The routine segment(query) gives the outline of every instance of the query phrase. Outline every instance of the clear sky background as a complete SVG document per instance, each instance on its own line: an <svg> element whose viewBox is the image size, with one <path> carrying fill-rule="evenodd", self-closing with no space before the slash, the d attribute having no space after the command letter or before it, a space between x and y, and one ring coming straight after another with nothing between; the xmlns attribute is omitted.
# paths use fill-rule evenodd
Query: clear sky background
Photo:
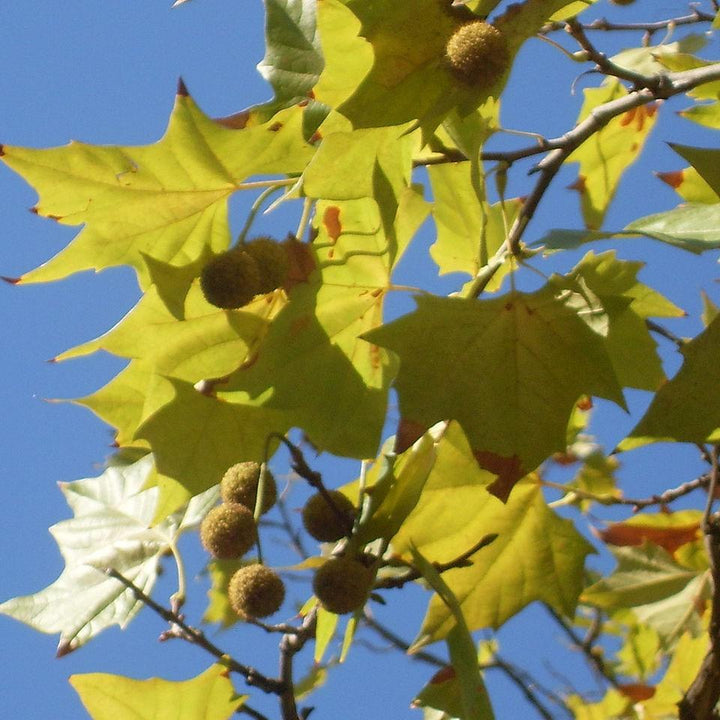
<svg viewBox="0 0 720 720"><path fill-rule="evenodd" d="M167 0L76 0L61 7L48 0L26 0L3 9L0 62L0 143L38 147L62 145L72 139L101 144L146 144L163 135L179 75L206 114L220 117L269 98L272 93L254 68L264 55L263 9L258 0L196 0L173 10ZM63 562L46 528L71 515L55 483L98 475L112 439L110 430L85 409L46 399L83 396L96 390L122 367L121 360L103 355L57 364L45 362L63 350L101 334L121 318L139 296L132 271L114 268L99 275L85 273L56 284L26 287L0 286L1 385L0 488L4 517L0 529L0 601L38 591L59 576ZM140 678L188 679L205 669L212 660L201 650L179 641L161 644L155 640L165 625L145 609L124 633L114 627L64 659L54 659L57 637L43 635L0 615L0 714L10 719L87 717L66 678L73 673L110 672ZM328 684L310 702L318 707L313 719L422 718L407 705L433 673L432 668L390 652L378 652L385 644L371 633L361 635L376 649L355 645L345 666L332 670ZM504 125L554 136L570 128L581 106L581 88L598 84L593 76L580 79L576 96L569 95L579 69L547 44L532 40L522 53L503 106ZM716 145L712 135L673 114L687 104L681 98L663 111L644 160L628 172L605 226L618 229L640 215L671 208L679 199L650 172L681 168L684 162L662 143L669 140L696 145ZM0 168L0 274L14 278L43 262L68 243L78 230L30 214L36 194L4 166ZM687 319L666 323L679 334L694 335L701 328L699 286L720 302L714 254L699 257L647 241L623 240L622 257L651 261L641 278L689 312ZM691 448L672 450L658 445L623 456L622 480L627 493L634 496L680 484L704 471ZM501 632L502 652L556 688L559 681L546 668L547 647L565 642L542 608L530 608ZM526 239L538 239L548 227L580 227L577 199L565 188L574 180L574 168L565 168L555 182L552 195L543 203ZM240 659L273 675L277 660L276 639L248 627L214 634L210 636ZM438 279L426 255L434 230L427 222L410 255L403 260L398 279L448 292L457 288L459 277ZM428 594L418 589L387 595L389 607L377 609L378 616L411 640L422 618ZM595 15L657 19L685 10L681 2L638 0L631 12L600 2ZM498 718L533 716L506 682L490 673L489 683ZM596 429L609 450L633 423L618 409L599 403ZM566 651L554 662L556 671L583 690L598 687L577 656ZM206 582L201 578L191 584L187 615L195 623L204 611ZM184 538L191 578L200 572L205 558L195 535ZM320 460L319 469L335 473L337 486L353 477L358 465ZM509 194L525 194L530 187L522 170L511 173ZM638 35L627 34L613 42L594 35L601 47L617 48L640 42ZM544 268L569 268L585 251L545 263ZM172 567L169 578L161 578L154 593L161 600L173 591ZM251 704L277 718L275 705L255 693ZM629 393L630 408L639 411L648 400L643 393ZM411 308L410 299L398 297L390 307L391 314ZM668 372L679 366L676 352L665 346ZM273 466L278 475L287 472L287 459L279 455ZM291 507L301 507L306 494L299 490L289 498ZM234 206L233 230L242 226L242 206ZM590 565L607 567L607 559L591 558ZM262 229L273 230L273 218L261 220ZM309 650L297 665L309 664Z"/></svg>

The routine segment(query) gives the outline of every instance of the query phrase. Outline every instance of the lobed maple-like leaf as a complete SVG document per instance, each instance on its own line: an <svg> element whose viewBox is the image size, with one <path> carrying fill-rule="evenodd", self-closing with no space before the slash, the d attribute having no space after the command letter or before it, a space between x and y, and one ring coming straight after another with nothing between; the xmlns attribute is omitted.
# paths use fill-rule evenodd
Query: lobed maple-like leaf
<svg viewBox="0 0 720 720"><path fill-rule="evenodd" d="M59 279L84 269L100 269L125 264L136 268L142 288L149 284L148 258L174 265L185 265L207 255L208 248L217 253L228 247L227 200L249 176L301 172L315 150L302 137L302 108L296 106L280 112L265 124L236 130L224 127L205 116L181 86L166 133L158 143L144 146L95 146L77 142L51 149L29 149L4 145L0 159L26 179L39 193L36 213L69 225L85 225L77 237L53 259L22 277L21 282L39 282Z"/></svg>
<svg viewBox="0 0 720 720"><path fill-rule="evenodd" d="M449 562L484 536L497 533L498 538L471 557L472 566L443 572L443 578L458 600L470 629L498 627L528 604L536 600L547 602L560 613L571 615L582 587L584 558L593 549L568 520L562 519L547 507L539 485L534 479L519 484L505 504L486 491L493 478L492 474L478 468L465 437L457 423L451 423L437 447L437 459L416 506L392 541L393 551L406 554L414 546L432 562ZM439 598L432 597L421 631L420 642L431 642L445 637L454 623L453 615Z"/></svg>
<svg viewBox="0 0 720 720"><path fill-rule="evenodd" d="M401 366L395 383L404 424L424 429L443 419L459 420L481 465L495 472L500 477L492 490L505 499L516 481L538 466L548 455L565 449L566 429L573 408L580 395L593 394L610 399L623 406L624 402L603 335L588 326L587 320L593 316L602 324L607 318L602 308L592 308L579 292L560 292L550 284L532 294L514 292L489 300L482 300L417 296L417 310L364 336L369 340L398 353Z"/></svg>
<svg viewBox="0 0 720 720"><path fill-rule="evenodd" d="M123 718L138 720L228 720L239 711L247 696L237 696L228 675L227 668L219 664L212 666L196 677L185 681L169 681L159 678L139 680L121 676L102 673L72 675L69 680L93 720L116 720Z"/></svg>
<svg viewBox="0 0 720 720"><path fill-rule="evenodd" d="M65 569L56 581L38 593L9 600L0 605L0 612L15 618L44 633L60 633L59 655L67 654L88 641L104 629L115 624L125 627L142 606L131 590L104 573L105 568L115 569L149 596L157 576L159 559L175 541L180 532L196 527L218 496L214 490L192 500L185 510L167 517L159 524L153 525L159 490L154 487L146 488L147 479L153 468L153 457L147 456L130 466L117 468L110 467L101 476L60 484L61 489L75 516L49 528L65 561Z"/></svg>
<svg viewBox="0 0 720 720"><path fill-rule="evenodd" d="M652 442L689 442L693 443L714 442L720 439L720 402L714 399L720 380L720 367L717 361L717 349L720 342L720 318L715 317L703 332L682 348L684 359L683 365L674 377L658 390L645 414L629 434L618 446L618 450L628 450Z"/></svg>
<svg viewBox="0 0 720 720"><path fill-rule="evenodd" d="M570 155L567 161L579 163L579 178L573 187L579 192L585 226L590 229L600 229L607 210L616 192L623 173L639 156L646 140L657 119L657 106L645 105L631 110L611 120ZM628 91L615 79L611 79L599 88L586 89L584 102L578 118L578 123L584 120L596 107L626 95Z"/></svg>

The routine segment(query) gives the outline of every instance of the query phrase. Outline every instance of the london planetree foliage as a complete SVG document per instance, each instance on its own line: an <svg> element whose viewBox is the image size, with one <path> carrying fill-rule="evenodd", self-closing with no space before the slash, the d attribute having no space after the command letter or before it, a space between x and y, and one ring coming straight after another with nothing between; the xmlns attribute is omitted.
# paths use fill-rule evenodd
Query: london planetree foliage
<svg viewBox="0 0 720 720"><path fill-rule="evenodd" d="M491 720L496 699L485 687L486 675L499 672L520 688L526 705L515 717L711 719L720 699L720 429L720 316L705 294L702 331L694 337L678 337L664 322L692 313L642 281L643 262L621 258L617 249L631 237L710 257L720 246L720 149L693 145L693 128L720 129L720 68L714 34L720 27L718 0L694 3L660 20L644 21L640 3L598 0L374 0L266 0L266 53L258 68L275 93L270 101L223 118L208 117L180 81L166 133L154 144L131 146L68 145L45 149L0 145L0 159L38 192L37 214L81 229L65 250L12 282L25 287L124 264L134 269L142 297L116 326L55 358L63 361L103 350L128 361L105 386L77 400L114 429L117 452L100 476L60 485L75 516L50 528L66 563L61 575L44 590L2 602L0 611L46 633L60 633L59 655L75 651L111 625L126 626L144 605L168 622L163 637L184 639L208 655L208 670L186 681L137 680L99 672L69 679L92 718L307 718L314 688L333 681L332 666L352 654L354 638L375 635L429 668L427 684L408 699L425 720ZM495 632L532 603L541 604L602 684L602 692L540 687L517 659L507 659ZM505 117L503 102L520 51L531 43L550 43L560 64L575 69L581 108L568 101L563 131L547 137L533 127L533 97L526 97L524 118ZM679 136L667 138L678 165L646 183L667 183L678 193L678 206L647 215L639 192L635 219L622 228L605 221L626 170L639 159L660 118L680 112ZM680 478L647 497L630 497L616 474L624 453L649 444L689 443L707 465L703 475ZM195 532L207 556L209 599L202 619L183 615L189 584L177 539ZM429 605L412 641L379 621L377 608L399 602L411 583L425 588ZM629 412L628 390L649 398L616 448L592 437L591 418L611 406ZM449 296L422 282L398 282L396 270L404 256L420 253L437 273L457 279ZM533 218L569 167L576 178L554 230L536 232ZM177 589L170 598L152 592L164 556L177 564ZM254 667L251 641L277 645L280 671ZM232 227L227 202L238 193L250 201L241 227ZM355 460L357 470L344 478L322 470L330 457ZM617 563L603 574L586 563L589 554L610 551ZM297 487L307 503L301 515L288 512L288 491ZM401 294L413 300L408 312L389 311L390 298ZM666 375L664 356L680 353L680 368ZM229 631L210 641L200 627L218 625ZM271 237L257 227L261 213L275 226ZM428 252L418 241L420 228L434 236Z"/></svg>

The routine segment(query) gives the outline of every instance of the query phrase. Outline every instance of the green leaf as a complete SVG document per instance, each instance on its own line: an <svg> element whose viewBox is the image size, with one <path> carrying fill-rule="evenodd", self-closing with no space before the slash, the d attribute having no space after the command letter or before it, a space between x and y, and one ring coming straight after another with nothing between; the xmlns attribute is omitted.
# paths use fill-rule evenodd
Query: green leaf
<svg viewBox="0 0 720 720"><path fill-rule="evenodd" d="M272 86L275 93L274 104L281 105L309 95L319 78L324 66L316 25L316 0L265 0L266 14L266 50L264 58L258 65L259 72Z"/></svg>
<svg viewBox="0 0 720 720"><path fill-rule="evenodd" d="M117 720L121 719L147 720L229 720L239 709L248 696L238 697L235 693L226 668L221 665L214 665L198 676L186 681L174 682L156 678L145 680L136 680L126 677L101 673L96 673L70 676L69 681L80 697L86 709L94 720Z"/></svg>
<svg viewBox="0 0 720 720"><path fill-rule="evenodd" d="M505 225L511 226L523 203L517 198L490 205L479 199L471 178L471 162L432 166L428 168L434 199L433 213L438 230L436 242L431 246L430 253L439 268L440 274L463 272L475 277L480 269L487 264L505 240ZM511 265L507 263L496 272L486 290L498 290ZM503 221L503 211L507 217Z"/></svg>
<svg viewBox="0 0 720 720"><path fill-rule="evenodd" d="M472 566L443 572L443 578L460 603L470 630L488 627L497 628L531 602L541 599L563 614L571 616L582 587L584 558L592 549L568 520L563 520L547 507L540 487L535 481L519 483L505 505L484 488L493 479L491 474L478 468L465 438L457 423L451 423L437 448L437 460L417 505L393 540L392 546L396 553L407 553L414 545L432 562L449 562L486 534L498 534L496 539L471 557ZM420 635L427 643L445 637L454 622L452 614L438 598L432 598Z"/></svg>
<svg viewBox="0 0 720 720"><path fill-rule="evenodd" d="M720 379L720 366L717 361L717 351L720 341L720 318L715 317L703 332L682 348L684 362L677 374L658 390L645 414L629 434L618 446L618 450L627 450L652 442L689 442L693 443L714 442L720 440L720 397L716 402L715 397Z"/></svg>
<svg viewBox="0 0 720 720"><path fill-rule="evenodd" d="M601 227L608 208L614 196L623 173L639 156L649 133L655 124L658 108L653 105L645 105L631 110L611 120L570 155L567 161L579 163L579 176L575 187L580 194L581 204L585 226L593 230ZM601 87L584 90L585 98L578 120L582 122L596 107L626 95L628 91L614 78Z"/></svg>
<svg viewBox="0 0 720 720"><path fill-rule="evenodd" d="M75 516L50 528L65 561L65 569L56 581L38 593L9 600L0 605L0 612L23 622L43 633L60 633L58 655L64 655L90 640L104 629L115 624L125 627L143 605L130 590L104 573L104 568L113 568L149 595L157 577L159 559L183 531L197 527L207 511L217 498L216 490L194 498L186 510L169 517L158 525L152 526L159 490L154 487L144 489L153 465L152 457L148 456L131 465L119 468L108 468L101 476L60 484L61 489Z"/></svg>
<svg viewBox="0 0 720 720"><path fill-rule="evenodd" d="M366 339L397 352L401 364L396 383L403 423L424 429L443 419L459 420L481 464L501 475L495 490L500 497L506 497L515 481L534 469L553 452L564 450L568 420L577 399L584 394L593 394L625 404L603 338L589 327L581 315L596 317L602 324L603 312L591 309L579 293L559 293L550 285L532 294L514 292L488 301L418 296L416 311L365 335Z"/></svg>
<svg viewBox="0 0 720 720"><path fill-rule="evenodd" d="M720 150L709 148L704 148L692 147L671 143L670 147L692 165L692 166L708 184L717 195L717 201L720 201Z"/></svg>
<svg viewBox="0 0 720 720"><path fill-rule="evenodd" d="M656 345L647 328L646 317L681 317L685 313L657 292L637 281L636 277L644 263L618 260L614 251L598 254L588 253L573 270L571 276L582 280L600 300L610 316L610 325L606 340L606 346L618 379L622 386L654 391L666 380Z"/></svg>
<svg viewBox="0 0 720 720"><path fill-rule="evenodd" d="M712 205L694 203L680 206L672 210L650 215L639 219L627 225L624 231L640 234L698 254L708 250L720 248L720 203Z"/></svg>
<svg viewBox="0 0 720 720"><path fill-rule="evenodd" d="M602 579L585 590L582 595L582 602L606 609L628 608L660 601L678 594L693 580L697 577L697 572L678 565L664 549L651 543L647 543L641 546L612 548L618 564L612 575Z"/></svg>
<svg viewBox="0 0 720 720"><path fill-rule="evenodd" d="M39 215L53 218L64 224L85 226L71 244L48 262L20 278L23 283L56 280L85 269L100 269L125 264L134 267L144 288L150 283L145 257L172 264L186 264L206 255L209 247L214 253L226 249L230 240L227 218L227 200L250 175L268 175L301 172L315 150L302 139L302 109L297 106L281 112L265 124L238 130L227 129L204 115L181 87L165 136L152 146L96 146L75 142L63 147L37 150L4 145L2 161L21 175L39 192L40 200L35 209Z"/></svg>
<svg viewBox="0 0 720 720"><path fill-rule="evenodd" d="M480 670L475 646L462 609L456 597L431 562L427 560L417 548L410 546L414 564L437 594L455 621L446 638L451 663L458 679L463 720L494 720L494 716Z"/></svg>

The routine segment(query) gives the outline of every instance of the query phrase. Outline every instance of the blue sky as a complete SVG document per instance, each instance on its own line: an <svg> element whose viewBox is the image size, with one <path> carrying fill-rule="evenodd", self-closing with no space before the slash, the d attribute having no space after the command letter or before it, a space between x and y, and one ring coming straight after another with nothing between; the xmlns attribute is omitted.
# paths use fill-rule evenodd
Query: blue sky
<svg viewBox="0 0 720 720"><path fill-rule="evenodd" d="M201 107L211 116L223 116L269 98L271 91L254 68L264 55L262 6L257 1L196 0L172 11L165 0L76 1L61 8L47 0L27 0L4 9L0 65L0 143L38 147L61 145L72 139L104 144L143 144L156 141L164 131L180 75ZM0 437L0 489L5 515L0 531L0 600L37 591L54 580L63 564L47 528L70 514L54 483L98 475L112 439L109 429L83 408L46 399L86 395L104 384L123 364L105 355L59 364L45 362L61 351L100 334L120 319L138 297L132 272L116 269L96 275L85 273L53 285L25 287L0 286L3 431ZM57 637L43 635L0 615L1 714L13 718L57 717L70 720L87 717L66 678L72 673L103 672L180 680L196 675L211 663L203 652L182 642L157 643L163 622L145 609L125 633L113 628L65 659L54 659ZM420 712L407 710L409 701L434 670L394 653L373 651L360 645L354 648L347 665L333 670L328 685L314 697L317 718L420 717ZM524 50L504 105L503 120L510 127L556 135L571 127L582 98L568 94L579 69L548 46L535 40ZM28 213L36 194L6 168L0 166L0 274L14 278L49 258L72 238L76 231ZM605 225L617 229L638 216L675 206L677 196L650 175L650 171L676 169L684 163L662 143L666 139L699 146L717 143L710 134L663 111L645 160L629 172ZM647 242L625 241L621 256L650 262L641 280L665 293L690 313L689 319L669 324L680 334L692 335L699 330L700 286L718 301L715 258L710 254L699 257ZM703 471L691 449L647 448L624 456L623 478L628 494L637 495L675 485ZM508 655L546 674L538 649L563 640L542 609L533 608L512 621L502 636ZM573 181L573 168L566 168L557 180L552 198L542 206L527 239L538 238L547 227L580 227L576 199L564 188ZM250 629L212 636L238 656L273 674L277 655L274 640ZM427 595L417 588L405 600L389 594L389 608L378 608L378 614L410 640L421 620ZM457 278L438 280L423 258L433 234L428 223L400 272L446 293L456 288ZM610 449L632 422L618 410L601 405L597 428ZM489 682L499 718L522 700L494 675ZM585 688L595 687L590 677L577 669L578 657L565 652L558 661L558 670ZM677 11L677 3L638 0L635 15L650 19ZM204 609L205 584L200 580L192 585L188 616L197 619ZM200 572L204 558L193 535L184 539L192 577ZM326 463L322 468L345 474L336 484L352 479L355 465ZM530 188L522 172L511 175L510 192L522 194ZM172 591L172 578L161 578L155 594L160 599ZM640 409L648 399L639 393L629 395L632 409ZM261 697L252 703L275 718L276 710ZM619 17L624 10L603 4L603 14ZM677 358L671 349L666 353L669 370L677 367ZM283 457L274 468L280 475L288 469ZM579 80L579 88L597 83L593 77ZM383 642L366 633L363 638L380 647ZM581 253L561 261L568 268ZM399 300L394 311L410 305ZM639 38L625 35L627 44Z"/></svg>

